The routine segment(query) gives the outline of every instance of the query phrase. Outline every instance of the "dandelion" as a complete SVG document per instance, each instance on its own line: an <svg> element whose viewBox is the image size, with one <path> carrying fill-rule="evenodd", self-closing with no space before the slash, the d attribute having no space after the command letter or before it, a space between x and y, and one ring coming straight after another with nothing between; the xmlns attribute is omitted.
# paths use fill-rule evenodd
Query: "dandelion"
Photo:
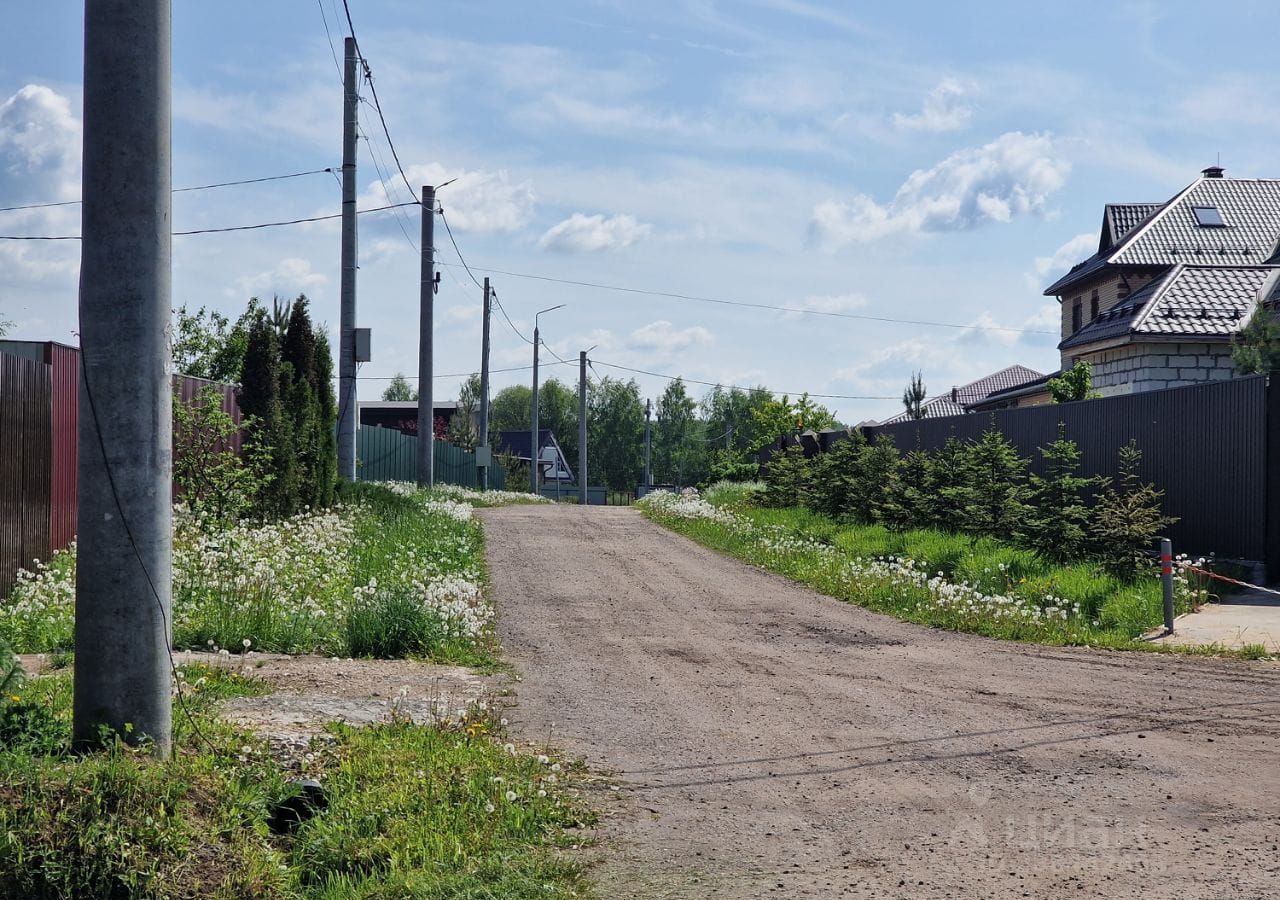
<svg viewBox="0 0 1280 900"><path fill-rule="evenodd" d="M549 758L545 755L538 755L537 758L538 764L545 765L549 764Z"/></svg>
<svg viewBox="0 0 1280 900"><path fill-rule="evenodd" d="M513 802L517 800L517 793L511 790L508 790L505 795L507 802Z"/></svg>
<svg viewBox="0 0 1280 900"><path fill-rule="evenodd" d="M492 802L488 802L485 806L485 812L491 814L495 812L495 807Z"/></svg>
<svg viewBox="0 0 1280 900"><path fill-rule="evenodd" d="M544 789L539 789L537 792L537 796L540 798L544 798L547 797L547 791Z"/></svg>
<svg viewBox="0 0 1280 900"><path fill-rule="evenodd" d="M514 744L510 743L506 743L504 746L504 751L510 755L515 755L515 748Z"/></svg>
<svg viewBox="0 0 1280 900"><path fill-rule="evenodd" d="M242 642L243 649L247 651L250 649L252 642L250 638L245 638Z"/></svg>

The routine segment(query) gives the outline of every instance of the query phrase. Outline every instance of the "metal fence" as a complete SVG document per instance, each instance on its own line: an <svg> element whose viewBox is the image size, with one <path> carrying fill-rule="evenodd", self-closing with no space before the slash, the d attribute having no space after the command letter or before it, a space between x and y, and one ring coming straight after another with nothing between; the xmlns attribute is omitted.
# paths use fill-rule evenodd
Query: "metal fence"
<svg viewBox="0 0 1280 900"><path fill-rule="evenodd" d="M80 356L77 348L53 342L14 341L0 341L0 360L5 368L0 378L0 598L9 593L17 570L30 566L35 559L45 560L75 540L77 520L77 452L79 409ZM190 404L204 388L213 387L221 396L221 407L238 423L241 418L234 386L179 375L173 376L173 395ZM239 449L239 435L234 444Z"/></svg>
<svg viewBox="0 0 1280 900"><path fill-rule="evenodd" d="M1280 378L1253 376L1226 381L1066 404L1028 407L867 427L862 431L869 440L888 434L901 452L937 449L951 436L970 441L993 427L1001 431L1038 472L1043 462L1037 449L1058 438L1059 428L1080 447L1082 472L1087 475L1115 476L1120 447L1132 439L1143 453L1140 475L1165 492L1164 511L1180 518L1168 531L1178 551L1266 562L1271 578L1280 577ZM831 432L818 436L813 449L824 449L841 436Z"/></svg>
<svg viewBox="0 0 1280 900"><path fill-rule="evenodd" d="M52 383L50 368L40 362L0 352L0 596L6 595L11 588L17 571L37 559L46 559L51 555L49 502L51 429L50 410Z"/></svg>
<svg viewBox="0 0 1280 900"><path fill-rule="evenodd" d="M415 482L417 478L418 437L406 435L398 430L373 426L362 426L357 433L357 466L358 478L363 481L396 481ZM479 487L479 476L475 454L437 439L434 443L434 475L437 483L458 485L475 489ZM497 464L489 470L489 488L499 490L506 489L505 471Z"/></svg>

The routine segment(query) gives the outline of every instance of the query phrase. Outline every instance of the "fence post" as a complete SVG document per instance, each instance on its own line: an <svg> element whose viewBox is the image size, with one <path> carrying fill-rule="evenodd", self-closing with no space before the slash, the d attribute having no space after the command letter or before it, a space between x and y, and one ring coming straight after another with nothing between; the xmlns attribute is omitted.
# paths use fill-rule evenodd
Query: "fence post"
<svg viewBox="0 0 1280 900"><path fill-rule="evenodd" d="M1172 543L1170 539L1161 539L1160 548L1160 559L1163 596L1164 625L1166 633L1172 634L1174 630L1174 604L1172 556Z"/></svg>

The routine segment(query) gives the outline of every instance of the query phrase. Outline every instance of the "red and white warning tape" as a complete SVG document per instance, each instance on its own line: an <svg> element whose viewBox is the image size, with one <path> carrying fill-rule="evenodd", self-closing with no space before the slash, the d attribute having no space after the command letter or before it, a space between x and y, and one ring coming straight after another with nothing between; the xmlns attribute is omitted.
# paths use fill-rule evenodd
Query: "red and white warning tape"
<svg viewBox="0 0 1280 900"><path fill-rule="evenodd" d="M1206 577L1239 586L1275 595L1280 597L1280 591L1264 587L1209 571L1192 565L1185 564L1180 567L1187 571L1195 572ZM1162 566L1167 565L1166 558L1162 556Z"/></svg>

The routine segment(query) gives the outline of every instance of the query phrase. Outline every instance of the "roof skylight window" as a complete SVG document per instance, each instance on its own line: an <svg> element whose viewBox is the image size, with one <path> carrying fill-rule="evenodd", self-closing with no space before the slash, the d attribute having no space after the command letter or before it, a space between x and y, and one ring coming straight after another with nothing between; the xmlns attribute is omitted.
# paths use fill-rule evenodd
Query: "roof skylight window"
<svg viewBox="0 0 1280 900"><path fill-rule="evenodd" d="M1225 227L1225 223L1220 212L1216 206L1193 206L1192 210L1198 224L1203 227Z"/></svg>

